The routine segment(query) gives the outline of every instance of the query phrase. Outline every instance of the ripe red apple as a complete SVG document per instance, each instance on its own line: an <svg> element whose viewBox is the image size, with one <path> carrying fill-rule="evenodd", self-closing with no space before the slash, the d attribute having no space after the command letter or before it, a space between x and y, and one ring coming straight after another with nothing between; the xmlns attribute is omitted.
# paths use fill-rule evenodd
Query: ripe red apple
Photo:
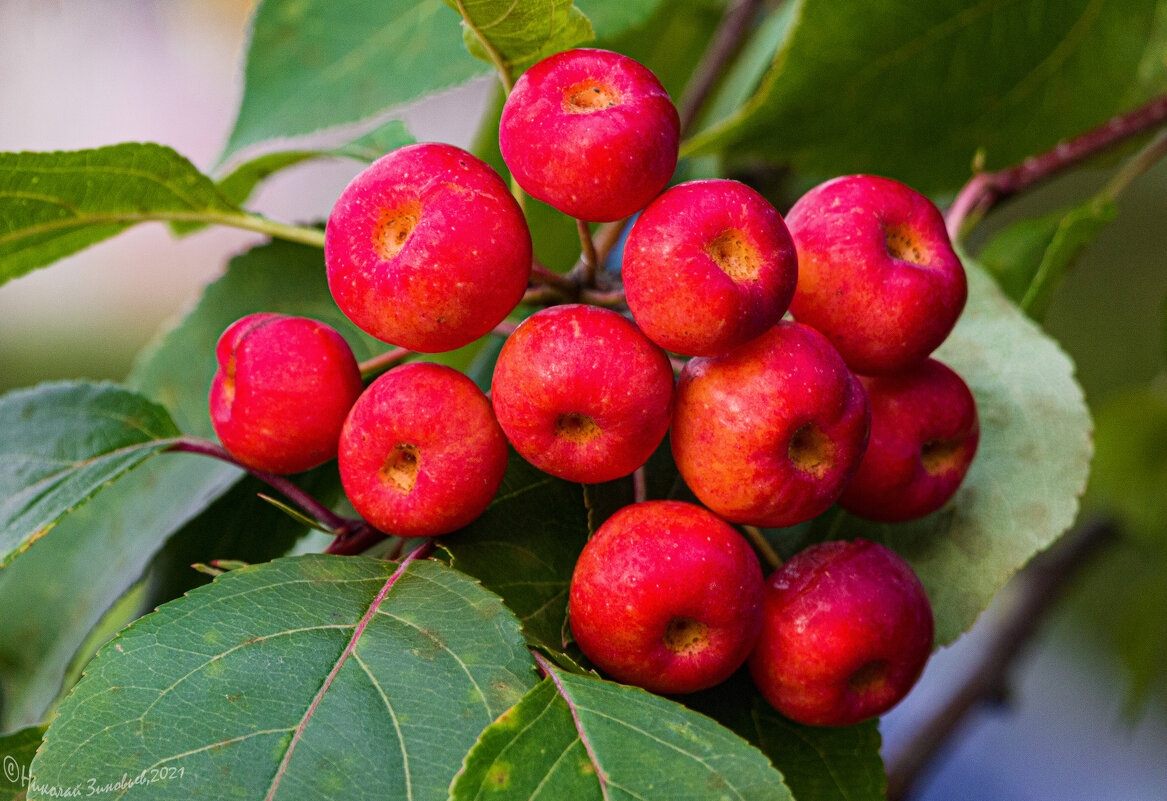
<svg viewBox="0 0 1167 801"><path fill-rule="evenodd" d="M671 437L672 452L682 478L702 503L728 521L767 527L790 526L816 516L833 504L859 465L868 437L869 413L863 387L821 333L799 323L781 322L759 337L723 356L691 359L680 374Z"/></svg>
<svg viewBox="0 0 1167 801"><path fill-rule="evenodd" d="M244 465L271 473L295 473L315 467L336 456L338 436L347 413L363 389L359 367L346 340L330 326L311 319L275 314L253 314L236 321L222 333L215 348L218 368L213 378L208 401L212 425L224 448Z"/></svg>
<svg viewBox="0 0 1167 801"><path fill-rule="evenodd" d="M337 200L326 226L325 255L329 287L338 307L358 326L379 340L420 352L448 351L466 345L490 331L517 305L525 291L530 274L532 247L524 216L503 181L488 165L461 149L446 144L428 143L402 147L379 159L355 177Z"/></svg>
<svg viewBox="0 0 1167 801"><path fill-rule="evenodd" d="M779 321L789 306L797 280L797 262L793 243L780 214L761 195L743 184L728 180L698 180L671 187L649 204L631 228L624 251L622 273L629 310L646 335L665 349L688 356L712 356L722 354L754 338Z"/></svg>
<svg viewBox="0 0 1167 801"><path fill-rule="evenodd" d="M672 406L674 381L670 363L664 352L644 336L633 322L613 311L583 304L569 304L543 309L522 322L501 349L493 376L491 398L497 418L509 441L522 456L542 471L574 482L597 483L628 475L644 463L663 439L668 428Z"/></svg>
<svg viewBox="0 0 1167 801"><path fill-rule="evenodd" d="M605 522L586 545L577 562L570 587L570 625L575 640L590 660L615 679L661 693L689 693L721 683L743 664L756 640L761 622L762 572L756 556L744 538L723 521L701 507L677 501L648 501L623 508Z"/></svg>
<svg viewBox="0 0 1167 801"><path fill-rule="evenodd" d="M921 674L933 647L933 615L925 590L907 562L885 546L862 540L850 542L828 542L806 548L767 578L761 635L748 663L755 683L766 700L778 711L799 723L822 726L850 726L887 711L906 695Z"/></svg>
<svg viewBox="0 0 1167 801"><path fill-rule="evenodd" d="M979 438L979 425L975 401L965 382L953 370L932 358L904 373L862 378L871 408L871 433L868 447L858 470L838 501L844 509L867 519L886 522L900 522L924 516L942 507L960 486L975 454Z"/></svg>
<svg viewBox="0 0 1167 801"><path fill-rule="evenodd" d="M942 216L930 200L901 183L881 177L858 175L837 178L815 187L795 203L785 220L797 247L799 267L798 286L790 309L795 318L824 333L854 371L864 375L902 371L927 357L950 333L965 304L967 292L965 272L950 242Z"/></svg>
<svg viewBox="0 0 1167 801"><path fill-rule="evenodd" d="M679 137L679 116L668 95L654 74L636 61L620 54L597 49L576 49L555 54L534 64L519 77L504 105L500 122L499 141L502 157L518 184L532 196L571 216L591 222L615 221L637 212L665 188L676 167Z"/></svg>
<svg viewBox="0 0 1167 801"><path fill-rule="evenodd" d="M396 367L376 379L354 405L341 432L338 459L340 475L346 495L359 514L380 531L404 537L422 537L446 534L468 524L486 510L501 484L509 450L486 397L468 377L446 366L417 362Z"/></svg>

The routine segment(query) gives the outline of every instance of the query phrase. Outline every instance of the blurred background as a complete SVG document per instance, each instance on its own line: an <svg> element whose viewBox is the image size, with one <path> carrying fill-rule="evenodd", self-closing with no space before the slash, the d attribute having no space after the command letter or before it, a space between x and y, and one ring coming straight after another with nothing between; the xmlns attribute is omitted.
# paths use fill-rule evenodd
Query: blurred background
<svg viewBox="0 0 1167 801"><path fill-rule="evenodd" d="M210 173L230 130L241 91L249 0L3 0L0 4L0 151L76 149L129 141L154 141L170 146ZM1133 602L1120 592L1133 560L1128 553L1109 556L1079 583L1016 666L1004 703L972 714L920 784L917 798L956 801L1059 799L1167 800L1167 706L1152 688L1145 705L1129 705L1130 677L1106 636L1113 605ZM201 287L222 272L226 259L260 239L257 235L216 227L176 241L161 224L145 224L0 288L0 390L62 377L123 378L139 348L197 298ZM1167 219L1167 163L1161 163L1122 196L1118 219L1090 245L1073 273L1058 289L1045 326L1073 356L1095 415L1133 387L1163 385L1164 349L1161 304L1167 292L1167 260L1161 246ZM934 658L920 686L884 722L885 752L892 757L919 723L959 685L998 626L1008 589L972 632ZM359 163L315 161L284 171L265 184L251 205L279 221L320 221ZM469 143L490 82L478 82L402 112L417 139ZM1109 171L1082 168L995 214L978 234L982 238L1015 219L1086 196L1107 181ZM1167 639L1158 635L1141 658L1160 667L1167 662ZM1167 455L1167 441L1149 444L1152 458Z"/></svg>

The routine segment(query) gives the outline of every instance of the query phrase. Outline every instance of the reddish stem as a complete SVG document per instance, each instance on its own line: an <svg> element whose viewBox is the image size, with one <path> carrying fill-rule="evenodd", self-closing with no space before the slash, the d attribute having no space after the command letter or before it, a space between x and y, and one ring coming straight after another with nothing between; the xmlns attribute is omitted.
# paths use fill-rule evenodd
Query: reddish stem
<svg viewBox="0 0 1167 801"><path fill-rule="evenodd" d="M956 242L968 226L974 223L996 204L1110 147L1153 129L1167 122L1167 95L1161 95L1140 108L1112 118L1105 124L1058 144L1053 148L1013 166L993 172L979 172L962 188L946 214L946 224L951 238Z"/></svg>
<svg viewBox="0 0 1167 801"><path fill-rule="evenodd" d="M725 67L738 50L742 41L750 30L752 21L762 4L759 0L738 0L727 8L701 61L695 69L681 102L679 111L681 137L687 133L697 118L713 88L721 78Z"/></svg>
<svg viewBox="0 0 1167 801"><path fill-rule="evenodd" d="M577 226L581 247L581 253L582 275L580 283L583 288L593 288L596 284L596 277L599 271L599 261L596 246L587 222L577 219Z"/></svg>
<svg viewBox="0 0 1167 801"><path fill-rule="evenodd" d="M395 348L391 350L360 363L359 367L362 378L367 379L372 376L378 374L399 363L409 356L414 355L413 351L403 348Z"/></svg>

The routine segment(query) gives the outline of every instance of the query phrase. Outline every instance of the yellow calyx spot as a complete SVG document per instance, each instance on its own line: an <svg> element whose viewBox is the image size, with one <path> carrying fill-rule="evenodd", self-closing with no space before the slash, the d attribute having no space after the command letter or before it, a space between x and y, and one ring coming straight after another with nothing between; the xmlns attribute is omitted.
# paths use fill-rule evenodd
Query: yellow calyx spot
<svg viewBox="0 0 1167 801"><path fill-rule="evenodd" d="M409 494L415 486L419 470L419 451L416 446L406 443L398 443L378 472L379 477L386 485L403 494Z"/></svg>
<svg viewBox="0 0 1167 801"><path fill-rule="evenodd" d="M797 429L791 437L788 446L788 457L795 468L817 479L823 477L833 465L835 454L835 444L813 423L806 423Z"/></svg>
<svg viewBox="0 0 1167 801"><path fill-rule="evenodd" d="M701 622L690 618L678 617L672 619L667 626L664 637L664 642L667 648L675 653L681 654L698 650L706 642L708 631L708 626Z"/></svg>
<svg viewBox="0 0 1167 801"><path fill-rule="evenodd" d="M854 694L862 695L881 688L885 681L888 668L888 663L884 660L873 660L863 665L851 675L848 681L849 688Z"/></svg>
<svg viewBox="0 0 1167 801"><path fill-rule="evenodd" d="M374 231L374 245L377 253L382 259L389 260L396 256L404 246L420 220L422 208L419 202L414 201L383 212Z"/></svg>
<svg viewBox="0 0 1167 801"><path fill-rule="evenodd" d="M583 443L593 439L601 434L601 429L592 418L586 415L577 413L560 414L556 419L555 435L577 443Z"/></svg>
<svg viewBox="0 0 1167 801"><path fill-rule="evenodd" d="M571 114L587 114L618 105L621 99L616 91L610 87L597 81L591 80L586 80L570 86L564 91L563 110Z"/></svg>
<svg viewBox="0 0 1167 801"><path fill-rule="evenodd" d="M894 258L918 265L925 265L927 261L919 243L909 230L901 226L887 226L885 230L885 242L888 253Z"/></svg>
<svg viewBox="0 0 1167 801"><path fill-rule="evenodd" d="M963 444L962 439L955 438L951 439L937 439L926 441L921 448L921 461L925 471L931 475L938 475L954 469L957 465Z"/></svg>
<svg viewBox="0 0 1167 801"><path fill-rule="evenodd" d="M747 243L741 231L730 229L725 231L707 245L706 251L720 269L736 282L751 281L757 280L760 272L761 264L757 251Z"/></svg>

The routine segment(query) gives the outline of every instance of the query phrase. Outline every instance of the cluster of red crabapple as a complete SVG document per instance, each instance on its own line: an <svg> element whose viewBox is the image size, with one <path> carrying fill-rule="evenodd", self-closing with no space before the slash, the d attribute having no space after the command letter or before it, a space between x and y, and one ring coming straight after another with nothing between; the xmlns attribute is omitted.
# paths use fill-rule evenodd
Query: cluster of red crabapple
<svg viewBox="0 0 1167 801"><path fill-rule="evenodd" d="M909 520L939 510L957 490L977 447L978 423L972 395L957 374L928 356L952 330L966 299L965 275L933 204L901 183L870 176L838 177L811 190L783 217L753 189L730 180L691 181L667 189L678 154L679 117L664 88L646 67L613 52L579 49L546 58L521 75L504 105L500 127L501 156L524 191L583 222L610 222L641 212L628 234L621 271L629 315L581 303L550 306L531 315L510 334L498 357L489 397L458 370L419 361L392 368L365 388L353 353L338 332L317 321L266 313L239 319L220 338L210 405L215 430L226 449L244 465L280 474L305 470L336 457L346 496L362 517L379 530L406 538L453 533L485 511L501 485L510 446L540 470L574 482L597 483L628 476L643 465L668 433L678 471L701 505L651 500L622 508L598 529L579 557L570 588L570 630L581 649L606 675L659 692L684 694L718 684L747 662L761 693L781 712L806 724L849 725L885 711L911 689L933 646L933 619L924 588L904 560L882 545L864 541L822 543L797 554L765 580L753 548L730 523L769 528L791 526L819 515L834 503L861 517L885 521ZM400 148L373 163L346 187L327 221L325 252L329 289L345 316L375 338L418 353L448 351L471 343L494 329L521 302L531 277L532 245L523 212L497 172L461 148L431 143ZM667 351L688 358L676 381Z"/></svg>

